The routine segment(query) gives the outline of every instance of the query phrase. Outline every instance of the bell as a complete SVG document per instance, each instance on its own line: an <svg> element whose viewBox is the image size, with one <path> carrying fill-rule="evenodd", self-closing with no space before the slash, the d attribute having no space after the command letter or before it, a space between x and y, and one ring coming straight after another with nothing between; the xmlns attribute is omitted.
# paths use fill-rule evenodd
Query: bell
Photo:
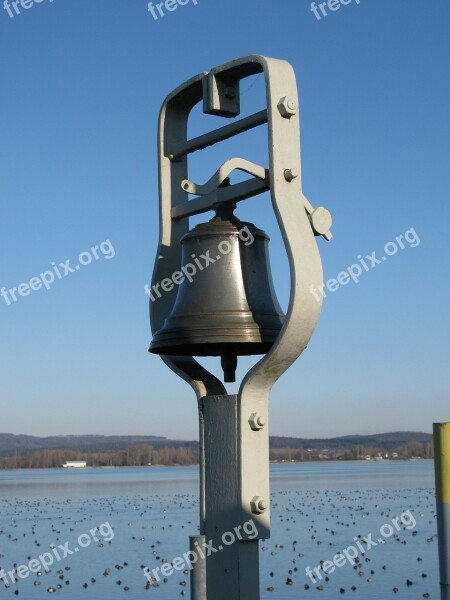
<svg viewBox="0 0 450 600"><path fill-rule="evenodd" d="M210 222L199 225L182 237L182 270L183 276L172 311L161 329L155 333L149 351L156 354L169 355L208 356L221 356L225 381L235 381L237 356L263 354L271 348L283 325L284 317L274 292L269 263L268 246L269 237L251 223L240 221L233 213L234 206L220 205L216 210L216 215Z"/></svg>

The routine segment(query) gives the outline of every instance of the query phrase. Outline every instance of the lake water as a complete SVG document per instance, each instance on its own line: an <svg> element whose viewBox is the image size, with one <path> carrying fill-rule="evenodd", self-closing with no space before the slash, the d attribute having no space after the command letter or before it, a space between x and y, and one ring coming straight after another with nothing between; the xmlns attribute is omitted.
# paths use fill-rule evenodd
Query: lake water
<svg viewBox="0 0 450 600"><path fill-rule="evenodd" d="M198 469L194 467L109 469L0 471L0 566L5 573L48 552L47 561L54 560L48 572L41 570L15 582L6 574L9 587L0 586L0 597L16 596L32 600L47 597L49 588L66 600L93 599L104 600L154 598L165 600L189 597L189 575L180 570L148 589L142 567L159 568L163 559L170 561L188 551L188 536L198 532ZM431 461L411 462L347 462L271 465L272 513L272 538L261 542L261 598L277 600L319 597L328 600L349 596L357 600L418 599L428 592L430 598L439 598L433 466ZM320 570L322 579L314 583L305 571L308 566L312 569L355 543L370 534L377 543L360 556L354 569L348 561L327 576ZM401 516L397 529L392 520ZM101 531L90 532L103 524ZM57 560L54 548L62 560Z"/></svg>

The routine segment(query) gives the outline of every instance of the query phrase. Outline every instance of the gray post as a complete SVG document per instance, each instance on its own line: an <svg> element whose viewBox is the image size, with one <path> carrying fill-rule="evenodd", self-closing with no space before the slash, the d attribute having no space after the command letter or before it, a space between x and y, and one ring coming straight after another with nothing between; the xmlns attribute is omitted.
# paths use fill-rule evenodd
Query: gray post
<svg viewBox="0 0 450 600"><path fill-rule="evenodd" d="M259 553L258 540L244 540L242 533L242 511L240 499L240 486L239 439L237 400L237 395L204 396L203 405L205 443L205 535L211 549L207 551L206 562L206 584L208 600L259 600ZM245 520L249 520L253 517L249 512Z"/></svg>
<svg viewBox="0 0 450 600"><path fill-rule="evenodd" d="M205 543L205 536L200 535L198 536L190 536L190 552L195 554L197 558L196 562L193 562L190 576L191 590L191 600L206 600L206 568L205 561L202 556L198 551L198 548L203 548Z"/></svg>

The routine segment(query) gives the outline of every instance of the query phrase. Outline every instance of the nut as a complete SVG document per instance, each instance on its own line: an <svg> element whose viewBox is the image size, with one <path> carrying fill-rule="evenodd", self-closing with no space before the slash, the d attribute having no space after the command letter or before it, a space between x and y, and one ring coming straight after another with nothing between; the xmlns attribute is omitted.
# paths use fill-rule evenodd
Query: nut
<svg viewBox="0 0 450 600"><path fill-rule="evenodd" d="M289 118L297 113L297 102L292 98L286 96L281 98L277 106L281 115L285 118Z"/></svg>
<svg viewBox="0 0 450 600"><path fill-rule="evenodd" d="M252 430L257 431L261 430L265 426L266 422L265 418L257 413L252 413L248 421Z"/></svg>
<svg viewBox="0 0 450 600"><path fill-rule="evenodd" d="M269 506L266 500L259 496L255 496L251 501L250 503L251 507L251 512L256 515L262 514L263 513L267 510Z"/></svg>

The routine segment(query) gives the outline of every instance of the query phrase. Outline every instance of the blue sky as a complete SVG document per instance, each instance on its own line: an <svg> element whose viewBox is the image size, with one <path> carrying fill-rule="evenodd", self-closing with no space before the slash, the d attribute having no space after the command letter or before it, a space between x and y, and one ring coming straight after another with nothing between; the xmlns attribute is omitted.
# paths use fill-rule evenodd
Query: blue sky
<svg viewBox="0 0 450 600"><path fill-rule="evenodd" d="M117 434L153 434L188 439L197 438L196 403L192 390L156 357L147 353L149 341L148 300L143 290L151 275L158 237L156 132L159 108L168 92L190 77L234 58L256 53L291 61L296 73L300 99L303 190L313 205L324 205L333 213L333 241L319 240L326 281L373 251L382 256L384 245L412 228L421 241L405 248L325 299L321 320L307 351L274 387L271 397L271 434L311 437L403 430L431 431L432 421L449 421L448 315L449 109L450 4L446 0L401 2L374 0L353 1L318 21L304 0L191 1L155 21L143 0L43 0L11 18L0 6L1 83L0 109L0 287L10 289L69 259L75 265L79 254L108 240L115 252L96 252L100 258L44 288L12 301L0 297L1 431L42 435L86 433ZM271 258L274 280L283 306L288 298L287 264L267 197L245 202L237 215L265 229L271 236ZM264 132L254 131L234 153L264 163ZM243 107L263 108L261 77L242 83ZM217 166L217 154L204 152L193 163L193 180L206 181ZM192 135L212 124L194 110Z"/></svg>

